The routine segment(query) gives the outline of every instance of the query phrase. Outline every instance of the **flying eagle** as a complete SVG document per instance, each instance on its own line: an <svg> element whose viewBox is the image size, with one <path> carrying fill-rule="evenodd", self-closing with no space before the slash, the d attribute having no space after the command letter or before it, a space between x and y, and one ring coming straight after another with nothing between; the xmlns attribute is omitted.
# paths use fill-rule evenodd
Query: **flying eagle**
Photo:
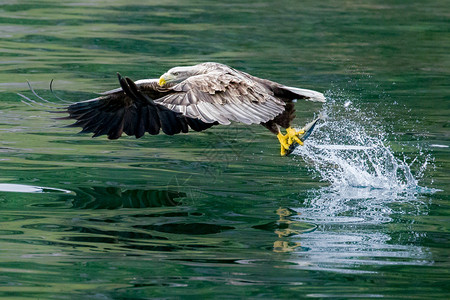
<svg viewBox="0 0 450 300"><path fill-rule="evenodd" d="M100 97L72 104L63 109L69 115L60 119L76 119L75 123L69 126L82 128L82 133L94 133L93 137L105 135L110 139L118 139L123 133L140 138L147 132L152 135L158 134L161 130L168 135L188 132L189 128L195 131L202 131L216 125L229 125L232 121L247 124L261 124L277 136L281 146L281 156L285 155L293 143L303 144L299 137L304 131L297 131L291 128L291 121L295 118L294 99L303 99L312 101L325 102L323 94L312 90L290 87L271 81L253 76L220 63L207 62L192 66L174 67L157 79L145 79L134 82L129 78L118 75L121 88L102 93ZM286 128L286 134L282 134L280 128Z"/></svg>

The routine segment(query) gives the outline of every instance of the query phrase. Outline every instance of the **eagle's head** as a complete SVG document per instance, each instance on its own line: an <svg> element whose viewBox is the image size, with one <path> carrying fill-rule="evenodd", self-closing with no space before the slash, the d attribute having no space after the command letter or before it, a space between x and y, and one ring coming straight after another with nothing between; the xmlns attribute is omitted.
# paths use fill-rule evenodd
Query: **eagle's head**
<svg viewBox="0 0 450 300"><path fill-rule="evenodd" d="M188 78L202 73L202 69L198 64L194 66L174 67L162 75L159 79L158 85L163 86L168 83L178 83L183 81Z"/></svg>

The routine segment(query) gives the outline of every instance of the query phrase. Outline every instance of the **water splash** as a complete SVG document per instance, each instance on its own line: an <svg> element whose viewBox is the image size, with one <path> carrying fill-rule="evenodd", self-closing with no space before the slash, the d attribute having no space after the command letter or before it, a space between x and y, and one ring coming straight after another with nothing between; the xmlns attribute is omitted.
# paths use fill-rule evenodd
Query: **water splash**
<svg viewBox="0 0 450 300"><path fill-rule="evenodd" d="M377 224L389 222L393 213L412 214L416 215L426 213L427 204L419 199L421 194L434 192L434 189L426 188L419 185L419 181L424 177L425 171L433 161L431 155L417 145L403 145L384 128L383 121L373 112L367 112L359 108L347 99L338 99L327 103L321 113L324 117L324 121L317 125L316 129L303 147L298 147L293 153L305 161L311 172L322 181L330 183L326 187L311 190L305 202L305 207L297 210L303 215L301 219L305 221L312 221L316 223L364 223Z"/></svg>
<svg viewBox="0 0 450 300"><path fill-rule="evenodd" d="M395 131L386 126L381 118L369 108L361 109L345 97L327 103L322 112L324 119L305 143L305 147L299 147L292 153L297 155L316 177L329 184L323 187L309 190L301 207L293 208L298 214L294 220L317 224L317 230L312 234L306 234L293 238L294 242L300 243L309 250L307 254L299 252L297 257L293 256L290 262L297 263L302 269L325 270L342 273L354 273L379 272L372 266L408 265L429 265L433 263L430 252L417 243L421 238L421 234L415 231L413 225L417 216L427 215L429 211L429 203L423 193L431 193L435 190L420 186L426 170L433 162L431 155L416 141L403 142L395 136ZM399 236L408 241L397 242Z"/></svg>
<svg viewBox="0 0 450 300"><path fill-rule="evenodd" d="M374 113L369 114L354 106L351 101L347 101L343 104L338 101L332 101L327 104L322 112L324 120L317 128L304 147L298 147L293 154L299 155L316 175L323 181L329 182L335 190L342 190L348 188L362 188L404 191L421 189L418 183L431 160L431 156L418 147L416 156L412 159L401 153L397 154L392 148L401 147L388 140L386 131Z"/></svg>

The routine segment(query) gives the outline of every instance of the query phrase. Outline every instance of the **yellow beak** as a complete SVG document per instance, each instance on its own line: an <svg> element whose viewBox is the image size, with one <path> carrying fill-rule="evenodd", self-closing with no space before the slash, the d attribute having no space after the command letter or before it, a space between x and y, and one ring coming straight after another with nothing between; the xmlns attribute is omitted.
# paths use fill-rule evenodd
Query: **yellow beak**
<svg viewBox="0 0 450 300"><path fill-rule="evenodd" d="M164 86L166 83L166 81L162 75L161 77L160 77L158 82L159 86Z"/></svg>

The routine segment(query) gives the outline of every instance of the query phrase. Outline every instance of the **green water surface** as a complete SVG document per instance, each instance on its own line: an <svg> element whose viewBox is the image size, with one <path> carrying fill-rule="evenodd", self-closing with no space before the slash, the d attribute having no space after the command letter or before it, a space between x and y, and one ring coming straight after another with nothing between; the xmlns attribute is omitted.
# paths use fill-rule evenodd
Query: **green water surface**
<svg viewBox="0 0 450 300"><path fill-rule="evenodd" d="M0 6L0 299L97 299L256 298L271 299L328 298L447 299L450 292L449 228L450 168L450 94L450 13L447 1L364 0L358 1L175 1L24 1L4 0ZM329 189L331 183L318 175L312 162L304 161L301 155L280 158L277 138L261 126L232 125L212 128L206 132L175 136L124 137L115 141L78 134L76 128L63 128L71 122L54 120L46 107L24 105L16 92L37 100L25 84L28 79L40 95L61 104L47 89L52 78L56 95L74 102L95 97L96 93L118 87L116 71L133 79L156 78L172 66L197 64L206 61L218 61L252 74L285 84L324 92L336 108L351 105L370 117L370 124L385 133L385 143L401 161L405 158L418 182L416 191L350 190ZM298 102L295 125L301 127L323 109L321 103Z"/></svg>

